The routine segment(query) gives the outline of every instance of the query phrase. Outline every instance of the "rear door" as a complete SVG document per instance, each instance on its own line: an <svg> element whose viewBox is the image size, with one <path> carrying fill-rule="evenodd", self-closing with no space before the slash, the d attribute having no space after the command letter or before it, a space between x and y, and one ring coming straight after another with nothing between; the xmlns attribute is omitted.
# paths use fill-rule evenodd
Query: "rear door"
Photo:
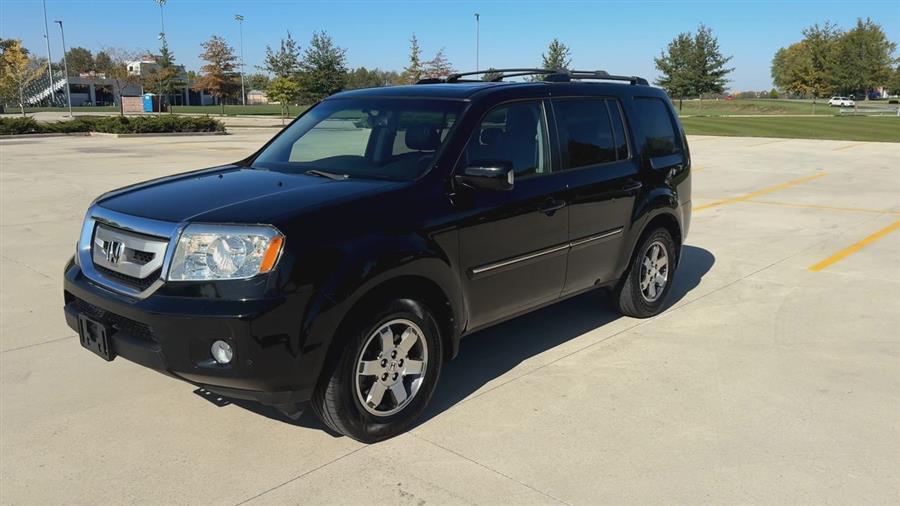
<svg viewBox="0 0 900 506"><path fill-rule="evenodd" d="M467 165L478 165L479 160L502 160L512 162L515 174L514 188L508 191L461 189L456 197L457 204L466 216L461 222L459 231L461 275L469 307L469 330L479 327L559 297L565 279L569 213L564 199L566 188L565 179L554 171L547 100L535 99L503 103L489 110L474 129L456 169L460 173Z"/></svg>
<svg viewBox="0 0 900 506"><path fill-rule="evenodd" d="M616 98L594 97L556 98L552 102L560 148L561 167L569 188L566 199L569 207L569 235L571 244L566 278L563 293L575 292L615 278L618 261L623 253L624 240L630 227L636 195L641 191L641 184L637 178L639 167L632 153L621 105Z"/></svg>

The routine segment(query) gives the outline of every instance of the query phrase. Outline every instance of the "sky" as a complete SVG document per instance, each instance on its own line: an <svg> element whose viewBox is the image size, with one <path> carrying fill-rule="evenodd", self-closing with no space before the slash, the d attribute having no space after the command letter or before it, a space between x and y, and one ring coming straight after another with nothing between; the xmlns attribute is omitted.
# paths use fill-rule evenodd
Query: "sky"
<svg viewBox="0 0 900 506"><path fill-rule="evenodd" d="M202 65L200 44L214 34L226 38L238 52L240 45L239 27L233 15L243 14L243 51L247 74L263 61L267 44L276 47L289 30L304 48L313 31L325 30L347 53L348 66L400 70L408 63L409 39L415 33L427 60L442 47L456 70L474 70L476 63L476 13L480 13L480 67L538 67L549 42L555 37L571 48L574 70L604 69L612 73L657 78L653 60L679 32L694 31L701 22L713 29L724 55L732 55L729 90L736 91L771 89L770 63L775 51L800 39L802 28L828 20L850 29L859 17L869 17L882 26L890 39L900 45L900 0L738 1L621 1L579 0L557 1L418 1L380 0L358 1L224 0L168 0L163 9L166 35L177 62L194 71ZM57 20L63 20L67 47L81 46L94 51L106 47L156 51L160 29L160 9L153 0L46 0L53 60L61 58L62 46ZM46 57L42 0L0 0L0 38L20 38L27 49Z"/></svg>

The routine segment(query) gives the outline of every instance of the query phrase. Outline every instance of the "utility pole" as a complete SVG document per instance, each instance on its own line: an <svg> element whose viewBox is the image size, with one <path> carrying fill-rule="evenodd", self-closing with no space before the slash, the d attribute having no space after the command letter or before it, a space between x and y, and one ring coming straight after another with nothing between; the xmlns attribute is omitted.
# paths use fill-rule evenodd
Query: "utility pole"
<svg viewBox="0 0 900 506"><path fill-rule="evenodd" d="M476 28L476 66L475 68L476 72L480 70L479 64L480 36L480 14L475 12Z"/></svg>
<svg viewBox="0 0 900 506"><path fill-rule="evenodd" d="M244 79L244 67L243 48L242 25L244 20L244 16L240 14L235 14L235 20L239 23L240 41L240 67L241 85L242 105L246 105L246 97Z"/></svg>
<svg viewBox="0 0 900 506"><path fill-rule="evenodd" d="M72 107L70 91L70 84L68 80L69 75L67 65L67 57L66 55L67 51L64 34L63 23L61 20L54 21L59 25L60 29L63 48L64 74L65 72L66 94L67 100L69 113L69 117L72 118Z"/></svg>
<svg viewBox="0 0 900 506"><path fill-rule="evenodd" d="M52 72L52 59L50 49L49 33L47 17L46 0L42 0L43 5L43 9L45 29L45 35L48 59L48 74L50 83L49 94L49 103L52 107L55 93L54 92L54 86Z"/></svg>

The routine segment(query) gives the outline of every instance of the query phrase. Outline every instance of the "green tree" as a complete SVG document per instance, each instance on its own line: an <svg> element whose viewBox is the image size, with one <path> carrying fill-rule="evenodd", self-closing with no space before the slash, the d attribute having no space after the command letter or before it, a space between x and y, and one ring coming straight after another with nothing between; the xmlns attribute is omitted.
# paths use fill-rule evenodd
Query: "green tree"
<svg viewBox="0 0 900 506"><path fill-rule="evenodd" d="M335 45L331 37L323 31L314 33L301 61L300 66L299 82L306 100L317 102L332 94L342 90L346 83L346 50Z"/></svg>
<svg viewBox="0 0 900 506"><path fill-rule="evenodd" d="M393 71L384 71L377 68L370 70L364 67L360 67L348 72L346 84L346 89L353 89L388 86L395 82L399 79L399 74Z"/></svg>
<svg viewBox="0 0 900 506"><path fill-rule="evenodd" d="M890 41L880 26L868 18L864 20L858 18L856 26L842 35L836 42L833 52L834 67L833 72L834 83L840 92L847 93L861 91L865 92L868 101L868 91L886 85L890 80L893 65L896 61L892 56L897 44Z"/></svg>
<svg viewBox="0 0 900 506"><path fill-rule="evenodd" d="M842 32L834 25L826 22L824 26L814 25L803 30L804 40L777 51L772 63L771 72L774 84L785 91L813 97L812 110L815 115L816 100L831 94L833 90L833 54L835 45Z"/></svg>
<svg viewBox="0 0 900 506"><path fill-rule="evenodd" d="M101 73L105 73L113 64L112 60L109 54L106 51L102 50L96 54L94 58L94 62L93 66L95 71Z"/></svg>
<svg viewBox="0 0 900 506"><path fill-rule="evenodd" d="M701 23L694 38L694 56L693 60L695 87L700 99L700 104L702 108L702 94L707 93L714 93L719 94L724 93L727 82L727 75L735 69L725 67L733 56L724 56L720 51L717 38L713 35L712 30Z"/></svg>
<svg viewBox="0 0 900 506"><path fill-rule="evenodd" d="M414 84L424 76L424 69L421 60L421 55L422 51L414 34L410 40L409 64L402 73L402 81L407 84Z"/></svg>
<svg viewBox="0 0 900 506"><path fill-rule="evenodd" d="M204 50L200 57L208 63L201 67L202 76L193 84L193 89L206 92L219 100L222 107L222 115L225 111L225 99L235 94L239 88L235 70L237 59L231 46L227 44L225 40L220 37L214 35L208 40L200 45Z"/></svg>
<svg viewBox="0 0 900 506"><path fill-rule="evenodd" d="M167 44L166 38L162 36L161 41L160 54L156 58L157 68L151 70L144 79L143 85L145 89L160 95L160 106L169 102L169 97L179 89L185 86L184 76L182 74L182 69L175 64L175 56L170 50Z"/></svg>
<svg viewBox="0 0 900 506"><path fill-rule="evenodd" d="M25 101L24 90L27 85L39 76L40 71L37 65L28 57L28 50L23 47L20 40L12 39L0 39L0 94L4 102L13 102L19 105L22 116L25 117Z"/></svg>
<svg viewBox="0 0 900 506"><path fill-rule="evenodd" d="M266 75L259 73L255 73L245 77L246 87L250 90L266 90L272 80Z"/></svg>
<svg viewBox="0 0 900 506"><path fill-rule="evenodd" d="M768 93L768 98L773 99L778 99L780 96L778 92L775 88L772 88Z"/></svg>
<svg viewBox="0 0 900 506"><path fill-rule="evenodd" d="M690 33L684 32L675 37L668 45L667 49L661 53L659 57L654 59L656 68L662 75L654 82L659 86L665 89L669 96L679 100L679 112L682 108L684 96L693 96L697 94L696 82L693 71L694 51L694 39Z"/></svg>
<svg viewBox="0 0 900 506"><path fill-rule="evenodd" d="M444 48L441 48L432 59L425 63L424 75L429 78L445 78L451 74L453 74L455 71L452 65L446 57L444 53Z"/></svg>
<svg viewBox="0 0 900 506"><path fill-rule="evenodd" d="M263 65L256 67L277 77L294 78L300 70L301 56L301 48L292 37L289 30L286 38L281 39L279 48L276 51L267 45L266 54Z"/></svg>
<svg viewBox="0 0 900 506"><path fill-rule="evenodd" d="M572 61L570 48L561 42L555 37L549 44L547 52L542 54L542 68L549 70L565 70L569 69Z"/></svg>
<svg viewBox="0 0 900 506"><path fill-rule="evenodd" d="M482 81L490 82L502 76L504 74L501 72L497 72L495 68L492 67L488 69L486 73L482 75Z"/></svg>
<svg viewBox="0 0 900 506"><path fill-rule="evenodd" d="M81 47L74 47L65 52L65 59L69 69L73 74L86 73L96 70L95 62L93 54L88 49Z"/></svg>
<svg viewBox="0 0 900 506"><path fill-rule="evenodd" d="M887 87L890 94L895 95L900 95L900 64L894 70L890 81Z"/></svg>
<svg viewBox="0 0 900 506"><path fill-rule="evenodd" d="M293 78L280 76L275 78L271 81L266 89L266 95L270 101L278 102L281 106L281 112L282 124L284 124L285 117L289 112L290 104L294 102L300 97L302 90L300 86Z"/></svg>

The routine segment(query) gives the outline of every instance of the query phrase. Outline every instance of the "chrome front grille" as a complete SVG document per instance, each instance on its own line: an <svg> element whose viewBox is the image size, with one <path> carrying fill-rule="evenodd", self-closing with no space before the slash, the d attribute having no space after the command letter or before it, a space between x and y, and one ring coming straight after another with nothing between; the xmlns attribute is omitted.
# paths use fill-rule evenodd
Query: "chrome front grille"
<svg viewBox="0 0 900 506"><path fill-rule="evenodd" d="M162 267L165 252L168 245L168 240L149 236L114 228L101 223L97 225L92 246L92 258L95 265L135 279L143 280Z"/></svg>
<svg viewBox="0 0 900 506"><path fill-rule="evenodd" d="M180 225L172 223L126 215L94 205L88 212L83 226L76 256L77 262L85 276L97 284L116 292L140 299L148 296L162 285L174 248L173 244L180 233Z"/></svg>

